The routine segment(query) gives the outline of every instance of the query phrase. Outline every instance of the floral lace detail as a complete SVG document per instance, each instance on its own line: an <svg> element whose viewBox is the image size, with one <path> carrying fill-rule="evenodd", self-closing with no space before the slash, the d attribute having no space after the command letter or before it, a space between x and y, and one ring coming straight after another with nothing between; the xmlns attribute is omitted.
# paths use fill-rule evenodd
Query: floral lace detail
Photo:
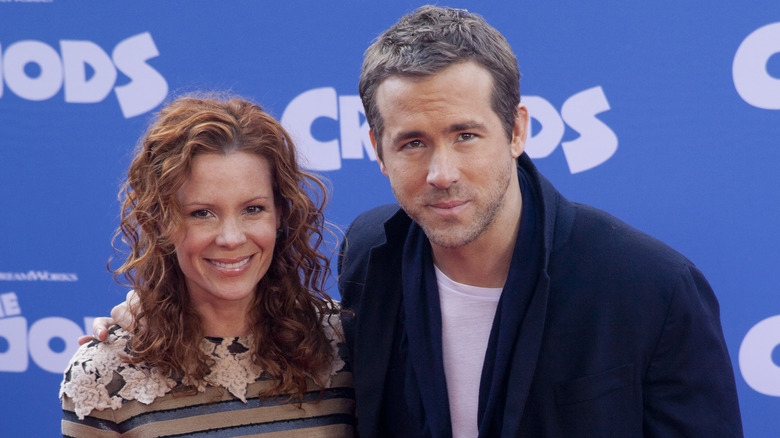
<svg viewBox="0 0 780 438"><path fill-rule="evenodd" d="M202 341L201 346L202 350L212 357L216 362L207 376L209 383L223 387L236 397L246 404L246 395L247 385L257 380L261 375L263 370L251 361L251 351L247 346L252 345L254 337L250 335L245 337L233 338L216 338L208 337ZM201 391L206 390L202 382L197 389Z"/></svg>
<svg viewBox="0 0 780 438"><path fill-rule="evenodd" d="M129 353L128 343L130 334L116 325L110 331L106 342L93 341L80 347L72 359L66 371L60 390L60 399L67 395L75 403L75 412L81 420L94 409L119 409L126 400L136 400L148 404L158 397L165 395L175 385L175 381L162 375L144 364L133 365L125 363L121 359Z"/></svg>
<svg viewBox="0 0 780 438"><path fill-rule="evenodd" d="M319 377L326 387L330 387L333 381L330 379L345 367L345 363L339 351L339 346L343 341L343 330L341 324L340 314L338 310L332 310L332 313L326 317L323 326L324 332L326 336L330 341L332 352L333 361L331 363L330 370L325 370Z"/></svg>
<svg viewBox="0 0 780 438"><path fill-rule="evenodd" d="M104 342L93 341L82 346L72 358L61 385L59 397L67 396L74 402L76 415L81 420L93 410L118 409L127 401L136 400L144 404L149 404L168 393L175 387L187 383L164 376L144 363L133 365L124 363L121 358L129 353L128 342L132 336L126 331L116 326L110 330L108 339ZM246 404L247 386L262 377L263 370L251 361L251 350L249 346L253 345L253 335L225 338L207 337L201 341L201 349L216 361L206 378L207 382L198 382L195 386L199 392L205 392L207 385L221 386ZM338 353L340 322L337 314L328 317L336 330L326 322L323 327L333 349L333 360L329 369L319 376L328 388L331 384L331 378L346 365Z"/></svg>

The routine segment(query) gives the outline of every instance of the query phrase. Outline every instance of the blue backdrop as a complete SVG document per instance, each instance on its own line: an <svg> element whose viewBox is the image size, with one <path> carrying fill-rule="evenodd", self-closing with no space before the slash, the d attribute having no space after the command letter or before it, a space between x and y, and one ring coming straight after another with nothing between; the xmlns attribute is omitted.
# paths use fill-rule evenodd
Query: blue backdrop
<svg viewBox="0 0 780 438"><path fill-rule="evenodd" d="M114 284L106 268L119 209L116 196L133 148L153 112L170 96L197 89L227 89L258 101L294 133L311 166L332 181L333 197L327 213L329 220L344 229L361 210L394 200L372 154L356 89L363 51L382 30L422 3L417 1L270 2L148 1L0 0L0 389L0 436L52 436L58 433L61 414L57 393L62 371L91 317L103 315L124 296L125 288ZM690 258L705 273L720 300L724 330L735 368L746 437L777 436L780 430L780 230L780 141L780 4L775 0L697 2L539 1L452 1L450 5L477 11L508 38L518 56L522 77L521 90L532 115L532 136L526 148L544 174L569 198L598 206L672 245Z"/></svg>

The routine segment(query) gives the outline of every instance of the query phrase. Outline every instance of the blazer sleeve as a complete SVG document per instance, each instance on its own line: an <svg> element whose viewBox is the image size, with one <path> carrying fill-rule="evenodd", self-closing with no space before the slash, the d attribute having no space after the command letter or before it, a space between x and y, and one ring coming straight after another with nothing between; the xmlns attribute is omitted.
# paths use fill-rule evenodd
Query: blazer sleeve
<svg viewBox="0 0 780 438"><path fill-rule="evenodd" d="M659 340L643 380L644 416L643 428L645 437L742 437L741 420L732 366L721 328L718 302L710 286L700 271L689 264L681 267L679 284L673 292Z"/></svg>

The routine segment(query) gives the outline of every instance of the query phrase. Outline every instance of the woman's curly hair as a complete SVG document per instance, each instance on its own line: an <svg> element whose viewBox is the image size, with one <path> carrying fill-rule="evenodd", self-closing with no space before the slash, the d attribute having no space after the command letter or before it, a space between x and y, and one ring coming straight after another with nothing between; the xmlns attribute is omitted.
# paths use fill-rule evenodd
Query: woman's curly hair
<svg viewBox="0 0 780 438"><path fill-rule="evenodd" d="M180 377L188 386L205 381L213 361L198 348L204 336L200 316L194 311L171 240L184 219L175 195L191 174L193 158L199 154L244 152L261 157L269 163L272 173L274 200L280 213L281 233L276 243L270 267L257 286L257 292L248 313L248 321L255 340L253 361L277 381L264 396L288 394L302 398L307 389L307 376L323 387L322 374L333 360L333 350L322 326L335 306L323 288L330 271L328 258L319 251L326 225L322 213L328 194L322 181L298 167L294 143L281 125L257 105L237 97L225 98L210 95L180 97L164 107L139 143L120 196L123 201L120 226L114 238L114 248L119 251L117 238L128 248L125 262L112 272L134 288L140 300L133 332L131 362L143 361L168 375Z"/></svg>

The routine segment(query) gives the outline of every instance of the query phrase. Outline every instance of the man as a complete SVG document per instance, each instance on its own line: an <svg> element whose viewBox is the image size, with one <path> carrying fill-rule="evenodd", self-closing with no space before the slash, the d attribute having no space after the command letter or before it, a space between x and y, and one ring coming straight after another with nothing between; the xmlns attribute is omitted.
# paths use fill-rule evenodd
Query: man
<svg viewBox="0 0 780 438"><path fill-rule="evenodd" d="M517 61L504 37L480 17L463 10L423 6L383 33L366 52L359 86L381 171L388 176L399 205L383 206L360 215L348 229L339 265L339 285L345 310L344 327L354 374L359 432L362 437L514 437L603 437L733 437L742 435L733 372L720 325L717 300L707 282L691 262L667 246L599 210L565 200L537 170L523 152L530 116L520 101Z"/></svg>
<svg viewBox="0 0 780 438"><path fill-rule="evenodd" d="M565 200L536 170L524 151L529 115L520 101L517 61L504 37L480 17L462 10L423 6L383 33L366 52L359 86L378 161L400 205L380 207L360 215L348 229L339 265L339 284L344 308L352 313L343 321L354 372L359 429L362 436L503 436L692 436L741 436L741 423L732 368L720 327L718 304L708 284L692 263L662 243L593 208Z"/></svg>

